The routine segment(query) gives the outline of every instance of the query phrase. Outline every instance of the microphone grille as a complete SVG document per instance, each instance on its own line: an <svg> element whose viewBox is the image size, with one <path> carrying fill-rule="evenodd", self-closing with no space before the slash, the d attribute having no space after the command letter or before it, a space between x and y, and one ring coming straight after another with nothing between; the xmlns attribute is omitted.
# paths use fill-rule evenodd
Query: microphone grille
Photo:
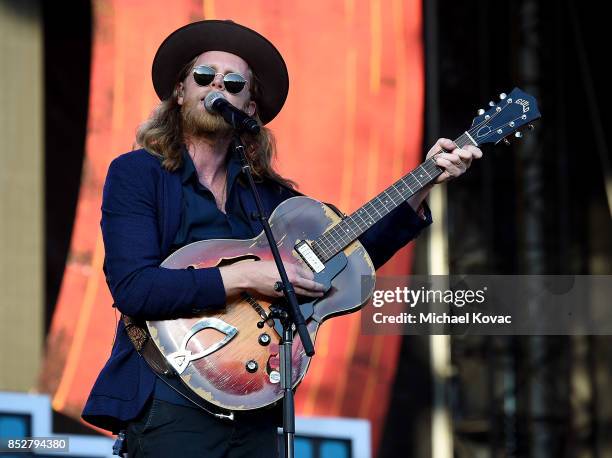
<svg viewBox="0 0 612 458"><path fill-rule="evenodd" d="M215 111L213 107L214 102L219 99L225 99L225 97L222 93L215 91L213 91L208 94L205 98L204 102L206 110L211 113L215 113Z"/></svg>

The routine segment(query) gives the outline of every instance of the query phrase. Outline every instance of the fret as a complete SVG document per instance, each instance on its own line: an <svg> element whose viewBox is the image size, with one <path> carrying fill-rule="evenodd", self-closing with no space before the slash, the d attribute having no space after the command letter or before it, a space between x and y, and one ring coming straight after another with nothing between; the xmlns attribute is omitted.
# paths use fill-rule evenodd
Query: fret
<svg viewBox="0 0 612 458"><path fill-rule="evenodd" d="M336 232L338 235L341 242L346 236L346 229L344 226L343 221L341 221L335 226L336 228Z"/></svg>
<svg viewBox="0 0 612 458"><path fill-rule="evenodd" d="M393 209L403 202L403 198L402 200L401 197L399 201L396 201L395 197L392 195L391 191L393 190L397 192L393 186L391 186L387 188L385 192L387 196L388 196L394 205Z"/></svg>
<svg viewBox="0 0 612 458"><path fill-rule="evenodd" d="M429 176L433 179L438 176L441 172L434 159L432 158L426 162L422 165L424 170L426 170Z"/></svg>
<svg viewBox="0 0 612 458"><path fill-rule="evenodd" d="M360 207L355 213L355 215L359 217L362 220L366 227L367 229L369 226L369 225L367 221L362 218L361 214L363 211Z"/></svg>
<svg viewBox="0 0 612 458"><path fill-rule="evenodd" d="M349 226L350 229L355 237L356 239L361 234L359 226L356 220L355 221L353 215L347 217L344 221L347 226Z"/></svg>
<svg viewBox="0 0 612 458"><path fill-rule="evenodd" d="M342 226L341 231L342 235L343 233L343 237L345 236L349 236L349 232L353 232L353 236L355 234L354 230L351 228L350 223L349 225L346 219L337 225L341 226L340 225Z"/></svg>
<svg viewBox="0 0 612 458"><path fill-rule="evenodd" d="M348 245L354 238L350 236L344 232L340 232L340 237L339 242L338 251Z"/></svg>
<svg viewBox="0 0 612 458"><path fill-rule="evenodd" d="M371 200L368 204L372 207L373 207L376 212L377 214L378 212L379 217L383 217L385 215L383 215L379 212L378 211L374 202L377 198L378 200L378 196L375 197L375 198Z"/></svg>
<svg viewBox="0 0 612 458"><path fill-rule="evenodd" d="M317 250L315 253L319 259L328 259L330 256L331 258L331 252L327 252L326 250ZM316 241L312 243L316 243Z"/></svg>
<svg viewBox="0 0 612 458"><path fill-rule="evenodd" d="M311 243L311 247L315 255L319 258L323 257L322 256L322 254L319 249L319 245L318 241L314 241Z"/></svg>
<svg viewBox="0 0 612 458"><path fill-rule="evenodd" d="M312 244L313 248L313 250L318 257L321 258L325 256L332 253L327 253L326 249L320 245L318 241L314 241Z"/></svg>
<svg viewBox="0 0 612 458"><path fill-rule="evenodd" d="M406 189L410 189L406 183L402 180L401 179L398 183L401 187L399 191L400 191L400 196L401 194L402 198L405 198L405 193Z"/></svg>
<svg viewBox="0 0 612 458"><path fill-rule="evenodd" d="M405 182L409 192L405 197L407 198L415 193L416 191L413 187L414 183L411 183L410 180L411 177L406 177L406 178Z"/></svg>
<svg viewBox="0 0 612 458"><path fill-rule="evenodd" d="M374 224L374 220L364 208L365 207L361 207L358 211L359 216L365 224L366 230ZM365 214L367 219L363 219L363 214Z"/></svg>
<svg viewBox="0 0 612 458"><path fill-rule="evenodd" d="M335 233L334 238L334 248L337 249L341 246L346 246L345 240L344 239L345 235L344 234L341 230L341 223L339 223L332 229Z"/></svg>
<svg viewBox="0 0 612 458"><path fill-rule="evenodd" d="M380 194L379 201L382 205L384 208L385 214L389 212L388 208L386 204L388 203L388 199L383 199L383 198ZM386 194L386 190L385 192L384 190L382 194Z"/></svg>
<svg viewBox="0 0 612 458"><path fill-rule="evenodd" d="M327 239L327 235L325 234L324 234L315 242L320 243L320 245L323 250L327 250L330 245Z"/></svg>
<svg viewBox="0 0 612 458"><path fill-rule="evenodd" d="M338 239L334 232L337 232L337 225L333 227L327 232L329 234L329 238L331 238L330 243L330 247L333 253L333 249L338 245Z"/></svg>
<svg viewBox="0 0 612 458"><path fill-rule="evenodd" d="M423 186L423 182L422 184L418 179L419 178L415 175L413 175L415 180L416 180L419 185Z"/></svg>
<svg viewBox="0 0 612 458"><path fill-rule="evenodd" d="M404 200L403 196L402 195L396 187L396 184L394 184L388 189L393 189L397 194L398 195L400 200L398 204L398 205L402 203ZM395 201L394 202L395 204Z"/></svg>
<svg viewBox="0 0 612 458"><path fill-rule="evenodd" d="M428 175L426 176L430 179L432 179L432 178L423 166L419 166L418 171L418 175L420 178L424 178L423 174ZM416 171L412 173L415 175L417 175Z"/></svg>
<svg viewBox="0 0 612 458"><path fill-rule="evenodd" d="M322 248L324 252L325 256L329 255L334 252L333 251L332 245L328 239L327 233L324 233L318 240L316 240L321 242Z"/></svg>
<svg viewBox="0 0 612 458"><path fill-rule="evenodd" d="M409 193L407 197L406 195L406 198L414 193L414 191L411 186L409 180L409 178L411 177L407 176L404 178L404 182L409 191L410 195Z"/></svg>
<svg viewBox="0 0 612 458"><path fill-rule="evenodd" d="M349 237L350 237L349 232L350 229L346 223L345 225L345 220L344 220L337 224L338 228L338 231L341 235L341 241L344 241L344 238Z"/></svg>

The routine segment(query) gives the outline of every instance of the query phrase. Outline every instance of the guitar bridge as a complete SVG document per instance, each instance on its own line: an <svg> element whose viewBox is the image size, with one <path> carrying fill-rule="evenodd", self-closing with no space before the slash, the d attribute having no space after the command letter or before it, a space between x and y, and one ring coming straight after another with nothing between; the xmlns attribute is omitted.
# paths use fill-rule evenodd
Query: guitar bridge
<svg viewBox="0 0 612 458"><path fill-rule="evenodd" d="M315 273L319 273L324 270L325 266L323 263L315 253L311 246L305 241L301 241L296 244L294 248L298 253L302 259Z"/></svg>

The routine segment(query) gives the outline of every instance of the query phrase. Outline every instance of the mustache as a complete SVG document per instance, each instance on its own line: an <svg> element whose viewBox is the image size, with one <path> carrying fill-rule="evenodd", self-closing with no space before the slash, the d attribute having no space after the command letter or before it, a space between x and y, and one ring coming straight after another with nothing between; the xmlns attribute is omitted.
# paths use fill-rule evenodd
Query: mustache
<svg viewBox="0 0 612 458"><path fill-rule="evenodd" d="M225 134L231 131L231 127L218 113L210 113L204 108L203 104L199 103L187 102L181 108L183 131L190 134L195 135Z"/></svg>

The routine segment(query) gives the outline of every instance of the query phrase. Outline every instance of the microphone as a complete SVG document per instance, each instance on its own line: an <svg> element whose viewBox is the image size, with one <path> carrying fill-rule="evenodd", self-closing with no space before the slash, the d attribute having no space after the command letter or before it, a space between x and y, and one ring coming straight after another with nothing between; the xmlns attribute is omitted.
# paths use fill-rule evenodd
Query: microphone
<svg viewBox="0 0 612 458"><path fill-rule="evenodd" d="M232 105L225 97L222 93L214 91L209 93L205 98L204 102L206 110L211 113L217 113L221 115L227 123L239 131L245 131L254 135L259 133L260 127L256 120L248 116L246 113Z"/></svg>

